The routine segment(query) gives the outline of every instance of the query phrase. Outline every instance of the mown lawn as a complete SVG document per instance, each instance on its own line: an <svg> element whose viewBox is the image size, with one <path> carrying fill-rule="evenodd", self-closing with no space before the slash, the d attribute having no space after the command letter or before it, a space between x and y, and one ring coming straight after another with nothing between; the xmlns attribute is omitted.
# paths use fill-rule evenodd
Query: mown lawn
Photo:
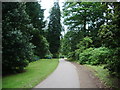
<svg viewBox="0 0 120 90"><path fill-rule="evenodd" d="M97 77L109 88L119 88L118 85L119 87L118 79L114 77L110 76L110 75L107 69L104 69L104 66L99 66L85 65L88 67L92 69L94 69L92 70L96 72L94 72Z"/></svg>
<svg viewBox="0 0 120 90"><path fill-rule="evenodd" d="M31 88L35 86L43 80L50 74L54 71L57 66L59 61L57 60L59 59L42 59L40 60L39 60L35 62L30 63L28 67L26 67L26 72L21 73L8 76L3 77L2 80L2 88Z"/></svg>

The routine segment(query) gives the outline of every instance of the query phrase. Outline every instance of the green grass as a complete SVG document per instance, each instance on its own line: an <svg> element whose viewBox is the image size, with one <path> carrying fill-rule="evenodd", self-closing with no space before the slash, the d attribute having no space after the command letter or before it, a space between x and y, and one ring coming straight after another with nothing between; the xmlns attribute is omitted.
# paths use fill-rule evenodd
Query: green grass
<svg viewBox="0 0 120 90"><path fill-rule="evenodd" d="M94 72L94 73L105 85L109 88L118 88L118 79L114 77L110 76L109 71L106 69L104 69L104 65L100 66L98 66L86 65L86 66L91 68Z"/></svg>
<svg viewBox="0 0 120 90"><path fill-rule="evenodd" d="M26 72L21 73L8 76L3 77L2 80L2 88L31 88L35 86L43 80L50 74L54 71L57 66L59 61L57 60L59 59L41 59L43 60L39 60L35 62L30 63L28 67L26 67Z"/></svg>

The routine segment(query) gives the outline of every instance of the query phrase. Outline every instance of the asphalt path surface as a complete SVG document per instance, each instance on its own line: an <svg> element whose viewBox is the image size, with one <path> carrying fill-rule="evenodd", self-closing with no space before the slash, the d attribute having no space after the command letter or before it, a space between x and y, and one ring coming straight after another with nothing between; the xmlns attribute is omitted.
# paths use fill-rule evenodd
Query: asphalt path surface
<svg viewBox="0 0 120 90"><path fill-rule="evenodd" d="M59 62L59 64L55 71L43 81L34 88L80 88L79 76L78 75L77 69L73 64L69 62L64 60L65 59L60 59Z"/></svg>

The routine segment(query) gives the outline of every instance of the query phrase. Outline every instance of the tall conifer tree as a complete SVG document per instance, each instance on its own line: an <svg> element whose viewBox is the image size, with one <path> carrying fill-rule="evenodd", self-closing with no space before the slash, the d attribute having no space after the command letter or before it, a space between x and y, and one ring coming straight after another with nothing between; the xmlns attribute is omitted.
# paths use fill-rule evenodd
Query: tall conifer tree
<svg viewBox="0 0 120 90"><path fill-rule="evenodd" d="M50 51L53 55L53 57L57 57L59 52L60 43L61 29L61 25L60 20L61 16L60 9L58 2L54 2L54 6L52 7L52 11L51 9L49 20L50 19L48 26L48 33L47 38L50 45Z"/></svg>

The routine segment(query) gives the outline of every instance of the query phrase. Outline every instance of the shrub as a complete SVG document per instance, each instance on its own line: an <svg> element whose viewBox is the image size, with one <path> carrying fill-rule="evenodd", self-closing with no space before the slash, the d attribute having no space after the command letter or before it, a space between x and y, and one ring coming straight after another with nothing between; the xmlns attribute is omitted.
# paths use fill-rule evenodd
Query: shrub
<svg viewBox="0 0 120 90"><path fill-rule="evenodd" d="M90 62L89 57L90 57L93 50L93 48L89 48L85 50L81 53L80 52L79 59L80 64L86 64Z"/></svg>
<svg viewBox="0 0 120 90"><path fill-rule="evenodd" d="M29 61L31 61L33 56L33 52L32 48L34 48L34 47L29 41L28 37L24 35L23 35L21 31L8 31L10 32L6 33L7 34L3 36L3 59L2 64L3 74L7 74L6 73L19 71L19 72L23 71L24 67L26 67L28 65Z"/></svg>
<svg viewBox="0 0 120 90"><path fill-rule="evenodd" d="M49 50L45 57L47 59L51 59L53 57L53 53L52 55L50 51Z"/></svg>
<svg viewBox="0 0 120 90"><path fill-rule="evenodd" d="M69 52L67 58L69 58L69 60L75 60L75 52Z"/></svg>
<svg viewBox="0 0 120 90"><path fill-rule="evenodd" d="M91 52L91 56L89 57L90 63L91 64L93 65L106 64L106 61L109 54L109 49L108 49L104 47L99 47L101 48L96 48Z"/></svg>
<svg viewBox="0 0 120 90"><path fill-rule="evenodd" d="M110 52L109 55L107 59L107 65L104 67L107 68L111 73L112 74L116 76L120 76L120 48L118 47L119 48L111 49L110 48Z"/></svg>
<svg viewBox="0 0 120 90"><path fill-rule="evenodd" d="M96 49L90 48L89 48L85 50L81 53L80 52L79 58L80 64L89 64L93 65L106 64L108 55L109 55L109 49L108 49L104 47L99 47L101 48L94 48Z"/></svg>
<svg viewBox="0 0 120 90"><path fill-rule="evenodd" d="M75 49L75 59L78 60L79 60L79 55L81 51L81 49L77 49L76 51Z"/></svg>

